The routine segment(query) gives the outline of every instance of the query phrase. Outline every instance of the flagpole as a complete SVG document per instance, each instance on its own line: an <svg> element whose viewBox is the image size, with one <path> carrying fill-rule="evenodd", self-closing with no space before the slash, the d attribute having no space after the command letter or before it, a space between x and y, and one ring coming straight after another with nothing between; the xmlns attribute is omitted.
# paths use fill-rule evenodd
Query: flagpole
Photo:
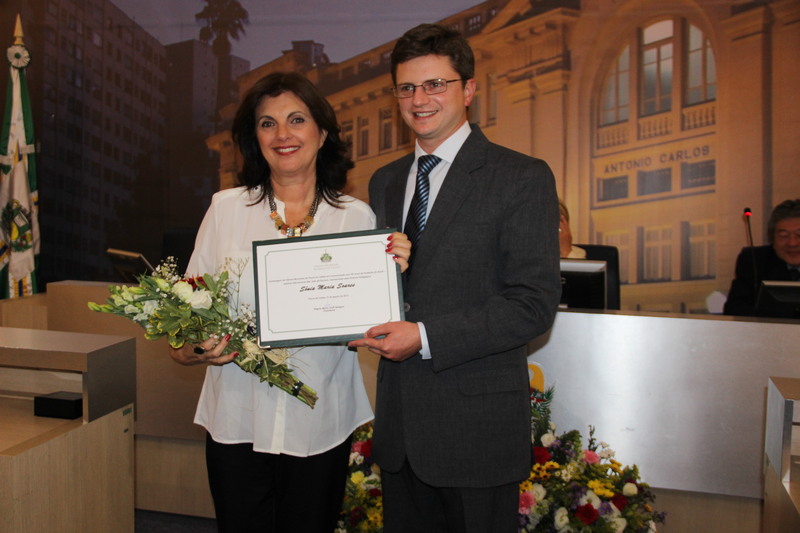
<svg viewBox="0 0 800 533"><path fill-rule="evenodd" d="M13 298L31 295L38 292L36 271L40 246L38 216L38 194L33 119L25 70L31 58L24 43L21 19L18 14L14 32L14 43L8 48L6 56L10 66L10 72L3 125L0 135L0 268L0 298Z"/></svg>

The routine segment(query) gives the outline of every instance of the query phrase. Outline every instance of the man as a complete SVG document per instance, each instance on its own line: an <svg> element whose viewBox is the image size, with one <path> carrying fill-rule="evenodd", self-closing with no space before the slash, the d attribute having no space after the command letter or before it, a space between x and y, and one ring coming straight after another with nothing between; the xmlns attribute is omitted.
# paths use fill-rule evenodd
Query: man
<svg viewBox="0 0 800 533"><path fill-rule="evenodd" d="M467 123L467 111L476 91L473 51L459 33L437 25L423 24L408 31L397 43L391 57L392 77L401 115L417 136L415 152L377 170L370 183L370 201L380 226L404 227L413 244L410 267L403 279L407 321L374 326L350 346L365 346L380 356L373 454L382 471L385 533L442 532L509 533L517 531L518 485L530 472L530 409L525 343L550 329L560 297L558 238L559 211L553 175L546 163L490 143L478 128ZM417 178L418 167L434 166L427 178ZM420 163L419 157L432 154L442 160Z"/></svg>
<svg viewBox="0 0 800 533"><path fill-rule="evenodd" d="M790 281L800 281L800 199L784 201L774 208L768 223L767 233L770 245L757 247L746 247L740 253L737 259L735 274L723 312L728 315L781 317L786 318L800 318L800 306L787 304L783 305L773 301L758 302L761 280Z"/></svg>

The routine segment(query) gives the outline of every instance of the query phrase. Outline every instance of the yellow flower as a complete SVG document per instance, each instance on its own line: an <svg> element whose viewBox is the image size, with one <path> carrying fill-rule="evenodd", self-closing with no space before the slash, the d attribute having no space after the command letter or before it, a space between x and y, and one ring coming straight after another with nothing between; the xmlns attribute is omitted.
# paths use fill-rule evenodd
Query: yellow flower
<svg viewBox="0 0 800 533"><path fill-rule="evenodd" d="M365 477L363 472L359 471L355 471L351 476L351 482L357 485L361 484L364 480Z"/></svg>
<svg viewBox="0 0 800 533"><path fill-rule="evenodd" d="M370 509L367 513L368 520L374 524L382 524L382 512L378 509Z"/></svg>
<svg viewBox="0 0 800 533"><path fill-rule="evenodd" d="M614 496L614 492L613 491L610 483L606 480L590 480L587 485L590 489L594 491L598 496L606 498L610 498Z"/></svg>
<svg viewBox="0 0 800 533"><path fill-rule="evenodd" d="M528 491L532 489L533 485L530 480L527 480L520 483L519 492L522 493Z"/></svg>

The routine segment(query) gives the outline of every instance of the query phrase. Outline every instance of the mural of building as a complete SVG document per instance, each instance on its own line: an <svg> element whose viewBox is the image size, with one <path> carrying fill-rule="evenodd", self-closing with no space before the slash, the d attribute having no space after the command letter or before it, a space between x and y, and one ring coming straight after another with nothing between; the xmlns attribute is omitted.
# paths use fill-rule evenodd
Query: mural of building
<svg viewBox="0 0 800 533"><path fill-rule="evenodd" d="M763 243L770 209L784 199L800 197L800 183L794 170L800 166L800 147L794 133L800 120L800 105L796 97L800 82L800 4L796 1L648 0L489 0L439 22L464 32L476 53L477 95L470 110L470 120L479 124L491 140L546 160L554 170L560 194L570 209L577 242L615 245L621 253L622 309L690 313L708 313L707 297L716 291L727 292L738 250L746 244L741 214L746 206L753 210L755 244ZM337 64L301 62L299 69L320 86L334 106L357 163L348 184L350 194L367 200L367 184L374 170L413 149L413 138L400 118L390 89L389 56L394 40ZM295 67L286 55L239 78L240 93L267 72ZM210 144L228 164L223 184L232 185L236 164L232 145Z"/></svg>
<svg viewBox="0 0 800 533"><path fill-rule="evenodd" d="M109 246L123 247L151 254L160 252L160 220L164 208L160 191L164 179L166 107L165 87L167 60L163 46L108 1L35 0L6 2L0 14L0 32L10 39L16 14L21 14L26 44L33 58L27 71L39 150L39 218L41 230L40 282L68 279L113 279L113 271L104 250ZM4 68L0 81L5 84L8 70Z"/></svg>
<svg viewBox="0 0 800 533"><path fill-rule="evenodd" d="M231 79L220 80L220 71L235 78L250 71L249 61L231 55L217 59L206 44L191 40L164 46L108 0L9 0L0 11L0 32L11 44L17 12L21 16L25 39L33 60L27 70L38 146L41 252L39 270L40 290L47 282L69 279L85 280L117 278L104 251L110 246L144 253L153 263L161 259L170 243L178 243L181 260L188 261L185 243L191 239L217 185L218 163L205 140L219 126L218 103L235 99L230 94ZM5 87L9 69L0 69L0 81ZM220 98L219 86L227 92Z"/></svg>
<svg viewBox="0 0 800 533"><path fill-rule="evenodd" d="M165 46L169 65L167 73L166 94L168 104L167 121L168 156L167 205L165 226L170 230L180 228L192 233L199 225L210 202L211 195L219 188L216 157L206 146L205 139L214 132L220 122L218 102L234 100L236 95L219 97L218 86L234 85L225 75L233 69L235 78L250 71L249 62L235 56L222 57L224 64L220 69L219 60L209 45L193 39Z"/></svg>

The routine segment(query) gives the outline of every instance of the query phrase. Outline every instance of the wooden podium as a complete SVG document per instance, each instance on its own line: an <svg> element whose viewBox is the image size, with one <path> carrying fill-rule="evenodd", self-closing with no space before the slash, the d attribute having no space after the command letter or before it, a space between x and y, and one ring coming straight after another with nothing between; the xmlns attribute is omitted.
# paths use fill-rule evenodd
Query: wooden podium
<svg viewBox="0 0 800 533"><path fill-rule="evenodd" d="M134 531L133 405L135 394L135 344L132 338L114 336L0 327L0 481L0 531L39 532ZM78 393L82 396L83 417L72 420L34 416L34 396L58 391Z"/></svg>

